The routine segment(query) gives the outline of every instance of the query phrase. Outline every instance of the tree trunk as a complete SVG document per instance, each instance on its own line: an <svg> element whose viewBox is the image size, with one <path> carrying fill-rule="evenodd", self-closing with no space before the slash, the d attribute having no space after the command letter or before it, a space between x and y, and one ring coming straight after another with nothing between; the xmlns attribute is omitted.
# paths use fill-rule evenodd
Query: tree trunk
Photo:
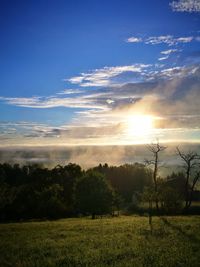
<svg viewBox="0 0 200 267"><path fill-rule="evenodd" d="M152 235L152 201L149 201L149 224L151 233Z"/></svg>
<svg viewBox="0 0 200 267"><path fill-rule="evenodd" d="M187 205L188 209L190 207L192 203L192 199L194 190L196 184L199 179L200 175L200 172L198 172L194 178L193 182L189 196L188 203L188 207Z"/></svg>
<svg viewBox="0 0 200 267"><path fill-rule="evenodd" d="M155 156L155 161L154 170L153 177L154 183L154 187L156 195L155 201L157 213L159 211L158 198L157 194L158 192L157 180L158 164L158 153L156 153Z"/></svg>
<svg viewBox="0 0 200 267"><path fill-rule="evenodd" d="M190 163L187 168L186 174L186 178L185 191L185 210L187 211L189 207L189 187L188 189L189 184L190 172Z"/></svg>

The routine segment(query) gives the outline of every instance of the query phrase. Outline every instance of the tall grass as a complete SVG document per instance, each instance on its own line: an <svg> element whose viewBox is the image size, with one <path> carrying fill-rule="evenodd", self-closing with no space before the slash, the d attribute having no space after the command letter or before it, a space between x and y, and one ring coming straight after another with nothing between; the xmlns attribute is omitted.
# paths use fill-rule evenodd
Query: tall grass
<svg viewBox="0 0 200 267"><path fill-rule="evenodd" d="M54 221L20 223L4 224L0 225L0 266L33 267L68 266L72 266L76 267L81 266L121 266L140 267L144 266L167 267L196 267L200 266L200 216L192 216L166 217L162 218L156 217L153 218L153 234L150 233L147 217L131 216L124 216L117 218L106 218L94 220L87 218L73 219L69 219Z"/></svg>

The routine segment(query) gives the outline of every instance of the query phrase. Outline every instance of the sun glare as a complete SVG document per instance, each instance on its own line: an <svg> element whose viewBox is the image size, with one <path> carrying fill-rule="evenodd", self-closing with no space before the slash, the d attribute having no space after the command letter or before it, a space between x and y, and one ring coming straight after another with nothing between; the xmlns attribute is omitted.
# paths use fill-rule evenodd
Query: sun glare
<svg viewBox="0 0 200 267"><path fill-rule="evenodd" d="M151 134L153 129L153 117L149 115L131 115L133 116L129 116L127 120L127 133L129 136L133 136L142 138L147 136Z"/></svg>

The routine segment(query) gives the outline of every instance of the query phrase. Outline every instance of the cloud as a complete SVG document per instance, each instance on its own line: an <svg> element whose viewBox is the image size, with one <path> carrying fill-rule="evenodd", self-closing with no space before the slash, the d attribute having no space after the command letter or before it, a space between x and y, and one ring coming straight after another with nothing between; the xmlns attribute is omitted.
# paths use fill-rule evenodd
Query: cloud
<svg viewBox="0 0 200 267"><path fill-rule="evenodd" d="M187 37L180 37L174 40L178 43L189 43L190 42L195 38L191 36Z"/></svg>
<svg viewBox="0 0 200 267"><path fill-rule="evenodd" d="M4 145L16 145L17 143L25 145L35 145L38 143L45 145L52 144L63 145L106 144L128 144L138 142L138 138L127 134L126 130L127 124L127 116L131 116L135 114L149 114L155 118L155 129L146 137L139 138L139 142L148 142L157 136L162 140L177 140L179 135L181 140L191 140L189 136L194 135L193 140L197 140L200 133L200 108L199 103L200 93L199 89L200 69L199 64L175 66L171 67L159 64L153 65L138 64L136 65L104 68L95 70L84 74L96 83L100 79L107 79L109 86L102 88L84 88L80 93L69 88L66 95L64 94L43 97L35 96L27 98L23 97L0 97L1 102L11 105L29 108L48 108L63 107L72 108L76 115L69 124L59 126L25 122L15 123L0 123L0 135ZM114 84L109 80L117 75L119 79L123 74L127 72L135 78L135 72L138 74L137 81ZM168 56L173 51L165 50L162 54Z"/></svg>
<svg viewBox="0 0 200 267"><path fill-rule="evenodd" d="M138 65L105 68L96 70L88 74L85 74L91 82L93 86L99 84L99 80L105 79L108 86L104 88L89 90L80 90L81 94L73 90L67 91L67 96L63 93L56 95L42 97L38 96L28 97L0 97L0 101L7 104L21 107L43 109L61 107L76 109L85 109L106 111L117 106L133 103L139 99L148 91L150 92L155 82L165 80L171 80L177 77L183 77L193 75L198 70L198 66L189 67L179 66L169 68L157 66L151 66L143 64L136 64ZM116 85L109 80L116 74L120 80L124 72L130 72L130 75L129 79L135 82L127 82L127 77L125 78L126 82L119 83ZM137 79L135 79L135 72L138 74Z"/></svg>
<svg viewBox="0 0 200 267"><path fill-rule="evenodd" d="M180 67L166 68L152 72L148 74L151 81L146 80L140 83L128 83L120 86L107 88L104 92L99 89L76 96L72 104L71 98L67 99L72 107L74 103L78 103L88 108L81 111L77 111L76 116L72 121L66 125L57 126L38 123L22 122L15 123L11 122L4 122L0 123L0 136L3 141L2 146L8 145L13 146L19 144L26 146L41 144L45 146L52 144L60 146L69 145L98 145L96 144L107 145L140 143L150 142L155 136L162 140L172 141L183 140L190 140L192 134L195 141L200 133L199 125L200 121L200 111L199 100L200 96L199 87L199 79L200 69L197 65L189 67ZM144 136L136 137L127 133L127 116L132 116L139 114L150 114L154 119L155 128L149 133ZM49 106L49 102L60 104L63 100L66 104L66 98L58 100L54 97L40 98L35 96L32 100L24 98L16 99L7 99L14 105L30 105L37 108L39 100L39 107Z"/></svg>
<svg viewBox="0 0 200 267"><path fill-rule="evenodd" d="M167 44L168 46L172 46L180 44L189 43L193 41L198 41L199 39L199 37L191 36L187 36L175 37L172 35L162 35L160 36L153 36L145 38L130 37L125 41L129 43L134 43L138 42L135 40L139 39L139 42L144 42L145 44L154 45L163 44Z"/></svg>
<svg viewBox="0 0 200 267"><path fill-rule="evenodd" d="M142 42L142 38L135 37L131 37L127 39L126 42L131 43L135 43Z"/></svg>
<svg viewBox="0 0 200 267"><path fill-rule="evenodd" d="M198 0L179 0L177 1L172 1L170 4L171 7L173 11L180 12L200 12L200 1Z"/></svg>
<svg viewBox="0 0 200 267"><path fill-rule="evenodd" d="M155 36L147 38L145 41L146 44L153 44L151 45L159 44L163 43L170 44L170 45L174 43L173 39L174 39L172 35L166 35L164 36Z"/></svg>
<svg viewBox="0 0 200 267"><path fill-rule="evenodd" d="M90 99L90 97L62 97L58 98L60 97L50 96L52 97L31 97L27 98L13 97L0 97L0 101L5 102L6 104L23 107L30 108L53 108L57 107L76 108L83 108L90 109L88 108L99 109L105 109L105 107L102 103L98 102L100 103L95 102L95 99Z"/></svg>
<svg viewBox="0 0 200 267"><path fill-rule="evenodd" d="M99 69L92 70L91 72L85 73L81 73L80 76L73 77L65 80L68 81L72 83L73 84L78 84L83 87L87 87L94 86L103 87L113 85L115 85L122 82L113 79L116 78L120 75L126 73L133 73L137 74L138 73L140 74L151 65L143 64L132 64L134 65L120 66L110 67L106 67Z"/></svg>
<svg viewBox="0 0 200 267"><path fill-rule="evenodd" d="M176 38L171 35L167 35L163 36L156 36L150 37L145 40L145 44L149 44L153 45L162 44L162 43L166 44L170 46L175 45L182 43L187 43L191 42L194 38L193 36L181 37Z"/></svg>
<svg viewBox="0 0 200 267"><path fill-rule="evenodd" d="M62 91L57 93L59 95L63 95L78 94L82 93L85 91L78 89L66 89Z"/></svg>
<svg viewBox="0 0 200 267"><path fill-rule="evenodd" d="M161 51L161 54L165 55L169 55L176 52L181 51L177 49L168 49L170 50Z"/></svg>
<svg viewBox="0 0 200 267"><path fill-rule="evenodd" d="M161 57L157 59L160 61L168 59L168 56L164 57Z"/></svg>

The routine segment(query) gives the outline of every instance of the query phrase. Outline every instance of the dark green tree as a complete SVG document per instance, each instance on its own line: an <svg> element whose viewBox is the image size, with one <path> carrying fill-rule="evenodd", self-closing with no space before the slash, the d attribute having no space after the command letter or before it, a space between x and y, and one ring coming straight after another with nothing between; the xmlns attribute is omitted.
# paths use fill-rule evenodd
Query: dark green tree
<svg viewBox="0 0 200 267"><path fill-rule="evenodd" d="M77 207L80 212L84 214L88 214L92 215L92 219L95 219L95 216L104 214L111 213L112 209L113 199L113 190L111 186L102 174L93 171L89 171L77 182L75 190L75 199Z"/></svg>
<svg viewBox="0 0 200 267"><path fill-rule="evenodd" d="M93 170L101 173L105 175L107 179L115 190L117 192L120 194L124 201L124 203L130 203L134 192L138 192L142 193L144 189L145 186L150 186L152 183L152 171L143 164L137 163L133 163L135 164L126 164L119 166L108 166L108 164L101 165L101 164L98 166L93 168Z"/></svg>

